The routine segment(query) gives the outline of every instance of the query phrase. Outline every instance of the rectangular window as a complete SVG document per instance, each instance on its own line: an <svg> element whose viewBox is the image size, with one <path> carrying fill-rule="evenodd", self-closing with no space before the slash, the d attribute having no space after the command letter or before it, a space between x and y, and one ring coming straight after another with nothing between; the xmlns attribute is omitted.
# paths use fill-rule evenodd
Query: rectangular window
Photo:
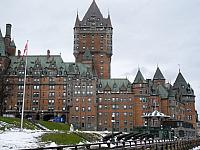
<svg viewBox="0 0 200 150"><path fill-rule="evenodd" d="M79 107L77 105L75 108L76 111L79 111Z"/></svg>
<svg viewBox="0 0 200 150"><path fill-rule="evenodd" d="M39 90L39 85L34 85L33 88L35 90Z"/></svg>
<svg viewBox="0 0 200 150"><path fill-rule="evenodd" d="M55 96L55 92L49 92L49 97L54 97Z"/></svg>
<svg viewBox="0 0 200 150"><path fill-rule="evenodd" d="M55 85L49 85L49 90L55 90Z"/></svg>
<svg viewBox="0 0 200 150"><path fill-rule="evenodd" d="M33 95L33 97L39 97L39 92L34 92Z"/></svg>
<svg viewBox="0 0 200 150"><path fill-rule="evenodd" d="M88 107L88 111L91 111L91 107L89 105Z"/></svg>

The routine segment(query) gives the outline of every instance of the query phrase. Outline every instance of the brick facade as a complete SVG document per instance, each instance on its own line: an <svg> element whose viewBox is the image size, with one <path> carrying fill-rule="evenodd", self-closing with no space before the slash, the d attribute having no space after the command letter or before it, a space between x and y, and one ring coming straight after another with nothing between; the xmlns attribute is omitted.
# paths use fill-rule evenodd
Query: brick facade
<svg viewBox="0 0 200 150"><path fill-rule="evenodd" d="M171 120L176 120L191 123L195 128L196 124L195 97L194 92L190 85L185 80L180 71L173 85L165 82L165 79L158 66L153 79L145 79L139 69L135 79L132 83L127 79L110 79L111 70L110 66L112 53L112 27L109 14L107 18L103 18L94 0L81 22L77 14L74 30L74 54L76 62L72 63L64 62L60 55L51 55L49 49L46 55L28 56L25 104L25 117L30 117L48 120L55 116L62 116L68 124L73 124L76 129L89 130L111 130L113 125L114 131L132 131L134 127L141 127L145 125L145 120L141 116L157 110L169 116ZM21 56L20 50L17 56L14 55L16 50L14 41L10 41L11 25L7 25L6 37L0 36L0 63L1 71L7 68L7 73L5 74L10 82L8 85L12 87L11 96L4 98L6 111L4 113L19 116L21 112L23 94L25 58ZM115 123L111 124L112 115L114 115ZM7 63L9 67L4 67Z"/></svg>

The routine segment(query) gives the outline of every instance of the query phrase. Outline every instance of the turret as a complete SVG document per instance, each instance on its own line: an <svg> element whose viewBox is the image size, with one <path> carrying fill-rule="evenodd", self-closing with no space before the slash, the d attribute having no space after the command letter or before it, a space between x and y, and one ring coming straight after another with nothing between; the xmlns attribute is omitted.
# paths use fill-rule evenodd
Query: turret
<svg viewBox="0 0 200 150"><path fill-rule="evenodd" d="M154 75L153 80L154 84L160 85L158 84L164 85L165 83L165 79L162 73L159 68L158 66Z"/></svg>
<svg viewBox="0 0 200 150"><path fill-rule="evenodd" d="M111 70L111 66L110 68L111 63L112 49L112 26L111 22L110 15L108 15L108 18L104 18L97 5L95 1L96 0L93 0L93 1L83 18L82 20L79 19L78 12L77 14L74 29L74 51L75 61L78 63L83 63L84 59L83 55L84 55L87 49L89 49L92 57L93 59L93 69L94 67L98 77L104 79L108 79L110 78Z"/></svg>

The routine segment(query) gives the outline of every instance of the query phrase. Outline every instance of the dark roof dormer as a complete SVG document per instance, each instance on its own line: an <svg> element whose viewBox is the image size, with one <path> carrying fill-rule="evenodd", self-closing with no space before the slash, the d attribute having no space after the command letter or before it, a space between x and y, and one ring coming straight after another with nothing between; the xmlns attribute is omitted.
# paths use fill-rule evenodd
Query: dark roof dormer
<svg viewBox="0 0 200 150"><path fill-rule="evenodd" d="M109 85L107 81L106 87L105 85L104 91L111 91L111 87Z"/></svg>

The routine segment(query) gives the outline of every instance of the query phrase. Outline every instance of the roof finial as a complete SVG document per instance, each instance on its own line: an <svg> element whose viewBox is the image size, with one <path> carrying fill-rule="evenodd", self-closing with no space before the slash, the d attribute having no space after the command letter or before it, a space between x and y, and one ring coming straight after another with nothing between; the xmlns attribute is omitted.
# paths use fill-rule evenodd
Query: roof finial
<svg viewBox="0 0 200 150"><path fill-rule="evenodd" d="M180 72L181 68L180 64L178 64L179 70L179 74L181 71Z"/></svg>
<svg viewBox="0 0 200 150"><path fill-rule="evenodd" d="M108 7L108 16L110 16L110 12Z"/></svg>
<svg viewBox="0 0 200 150"><path fill-rule="evenodd" d="M78 15L78 7L77 9L77 17Z"/></svg>
<svg viewBox="0 0 200 150"><path fill-rule="evenodd" d="M138 71L140 71L140 65L138 63Z"/></svg>

